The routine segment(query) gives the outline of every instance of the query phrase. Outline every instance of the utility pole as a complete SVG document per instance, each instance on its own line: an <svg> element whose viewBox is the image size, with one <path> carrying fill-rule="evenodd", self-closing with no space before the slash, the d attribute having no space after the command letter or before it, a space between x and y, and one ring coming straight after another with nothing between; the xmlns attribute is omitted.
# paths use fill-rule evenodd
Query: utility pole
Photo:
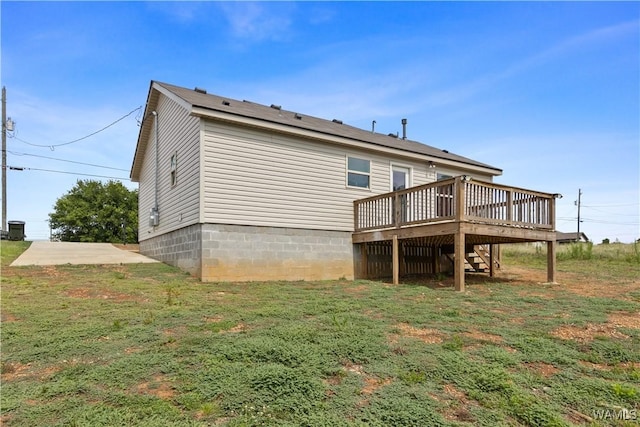
<svg viewBox="0 0 640 427"><path fill-rule="evenodd" d="M2 90L2 100L1 98L2 106L2 225L2 231L7 231L7 198L6 171L7 167L6 160L6 134L7 130L6 115L6 89L3 85Z"/></svg>
<svg viewBox="0 0 640 427"><path fill-rule="evenodd" d="M581 199L581 195L582 193L580 188L579 190L577 202L577 232L576 241L579 242L580 240L580 221L581 223L580 217Z"/></svg>

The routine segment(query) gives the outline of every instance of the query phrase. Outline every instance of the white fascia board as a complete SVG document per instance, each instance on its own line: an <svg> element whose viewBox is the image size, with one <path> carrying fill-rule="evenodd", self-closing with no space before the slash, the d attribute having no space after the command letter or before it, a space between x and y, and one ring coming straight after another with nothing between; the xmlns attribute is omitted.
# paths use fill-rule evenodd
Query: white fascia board
<svg viewBox="0 0 640 427"><path fill-rule="evenodd" d="M424 161L425 162L433 162L443 166L449 166L455 168L492 176L498 176L502 174L500 170L478 166L456 161L428 155L401 150L338 136L300 128L295 128L285 125L247 117L243 117L218 111L213 111L205 108L197 107L193 107L191 111L194 116L206 119L222 121L243 126L265 129L275 132L292 135L324 142L392 155L395 157L402 157L407 159Z"/></svg>
<svg viewBox="0 0 640 427"><path fill-rule="evenodd" d="M190 111L192 108L192 104L191 104L178 96L168 89L164 87L156 82L154 82L152 87L159 92L168 98L175 102L181 106L186 110Z"/></svg>

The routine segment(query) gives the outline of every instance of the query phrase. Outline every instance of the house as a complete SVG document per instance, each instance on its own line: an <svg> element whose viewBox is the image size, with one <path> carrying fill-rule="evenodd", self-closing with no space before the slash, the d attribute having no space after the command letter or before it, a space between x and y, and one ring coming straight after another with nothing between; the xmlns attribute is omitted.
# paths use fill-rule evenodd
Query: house
<svg viewBox="0 0 640 427"><path fill-rule="evenodd" d="M567 232L569 233L561 232L556 232L556 239L557 243L562 244L581 242L588 242L589 240L585 233L581 232L580 233L574 232Z"/></svg>
<svg viewBox="0 0 640 427"><path fill-rule="evenodd" d="M358 202L385 194L396 194L397 204L375 217L394 216L397 227L402 216L405 222L415 218L417 203L407 194L399 198L396 193L445 182L435 197L439 204L428 208L423 203L421 212L443 214L453 208L459 195L451 192L458 182L490 183L502 171L496 167L407 139L403 120L403 135L387 135L352 127L336 119L327 120L284 109L274 104L269 106L209 94L203 89L188 89L152 80L131 170L131 180L139 183L139 240L141 253L179 267L206 281L299 280L371 277L373 269L364 264L386 262L398 276L399 268L390 262L399 256L384 222L381 232L371 225L358 223L371 208ZM402 249L413 253L402 257L403 261L418 257L421 243L415 238L400 237ZM446 256L448 240L438 248L438 257ZM544 234L524 238L551 241L551 236ZM399 214L408 209L410 198L413 214ZM480 198L487 203L490 191ZM376 241L376 233L385 238Z"/></svg>

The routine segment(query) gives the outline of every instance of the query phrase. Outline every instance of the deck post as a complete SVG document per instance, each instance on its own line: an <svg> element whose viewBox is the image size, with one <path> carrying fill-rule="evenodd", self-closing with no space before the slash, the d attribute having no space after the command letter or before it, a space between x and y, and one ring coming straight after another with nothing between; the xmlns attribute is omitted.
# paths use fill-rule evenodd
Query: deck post
<svg viewBox="0 0 640 427"><path fill-rule="evenodd" d="M354 210L354 231L358 231L360 227L359 220L359 204L357 200L354 200L353 204Z"/></svg>
<svg viewBox="0 0 640 427"><path fill-rule="evenodd" d="M395 192L393 200L393 204L394 226L396 228L400 228L401 226L401 207L400 198L397 192Z"/></svg>
<svg viewBox="0 0 640 427"><path fill-rule="evenodd" d="M556 283L555 279L556 265L556 241L547 241L547 282L552 283Z"/></svg>
<svg viewBox="0 0 640 427"><path fill-rule="evenodd" d="M393 235L392 246L392 258L393 280L393 284L398 286L399 282L399 244L397 235Z"/></svg>
<svg viewBox="0 0 640 427"><path fill-rule="evenodd" d="M494 268L494 249L493 244L489 244L489 276L493 278L495 273Z"/></svg>
<svg viewBox="0 0 640 427"><path fill-rule="evenodd" d="M406 273L405 262L404 263L405 251L404 242L399 240L398 245L398 252L399 272L399 276L401 276L405 274Z"/></svg>
<svg viewBox="0 0 640 427"><path fill-rule="evenodd" d="M455 290L461 292L465 291L465 253L465 233L458 231L454 237L454 276Z"/></svg>
<svg viewBox="0 0 640 427"><path fill-rule="evenodd" d="M455 202L456 210L454 214L456 221L463 221L465 214L465 182L463 177L457 177L455 181Z"/></svg>
<svg viewBox="0 0 640 427"><path fill-rule="evenodd" d="M366 242L361 245L362 246L361 251L361 266L362 278L367 279L369 279L368 262L368 243Z"/></svg>
<svg viewBox="0 0 640 427"><path fill-rule="evenodd" d="M431 246L432 261L432 265L433 273L436 275L440 273L440 270L439 247L434 245L435 246Z"/></svg>

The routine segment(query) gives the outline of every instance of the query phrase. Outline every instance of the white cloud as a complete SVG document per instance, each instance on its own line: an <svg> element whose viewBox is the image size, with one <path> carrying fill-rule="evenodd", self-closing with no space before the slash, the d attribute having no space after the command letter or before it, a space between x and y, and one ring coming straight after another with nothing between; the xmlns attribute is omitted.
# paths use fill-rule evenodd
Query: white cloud
<svg viewBox="0 0 640 427"><path fill-rule="evenodd" d="M257 42L265 40L282 40L288 38L291 31L292 15L295 9L294 5L288 2L263 4L259 2L223 2L218 4L228 23L234 36L244 40Z"/></svg>
<svg viewBox="0 0 640 427"><path fill-rule="evenodd" d="M201 18L203 14L203 10L207 6L207 2L185 1L172 2L166 1L151 1L147 3L147 7L151 10L160 12L172 19L183 24L192 22Z"/></svg>

